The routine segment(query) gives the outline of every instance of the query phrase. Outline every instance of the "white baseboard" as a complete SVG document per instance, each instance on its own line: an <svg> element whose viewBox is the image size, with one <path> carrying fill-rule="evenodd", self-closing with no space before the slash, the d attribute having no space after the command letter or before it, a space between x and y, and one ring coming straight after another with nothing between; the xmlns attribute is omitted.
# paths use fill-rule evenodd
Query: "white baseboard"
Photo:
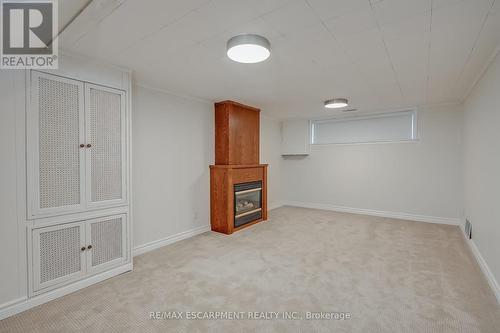
<svg viewBox="0 0 500 333"><path fill-rule="evenodd" d="M500 305L500 285L493 274L485 260L481 254L475 243L472 239L468 239L464 232L464 224L460 223L460 227L465 241L468 245L481 270L485 277L497 300Z"/></svg>
<svg viewBox="0 0 500 333"><path fill-rule="evenodd" d="M25 311L36 306L43 304L81 289L105 280L133 269L133 263L129 263L113 269L84 279L80 281L71 284L31 298L24 298L4 304L0 309L0 320L1 320L14 315Z"/></svg>
<svg viewBox="0 0 500 333"><path fill-rule="evenodd" d="M174 243L183 240L203 233L211 230L210 225L199 227L192 229L173 235L167 237L159 240L148 243L134 247L132 251L132 256L137 256ZM283 206L283 202L276 202L278 203L273 203L268 206L268 210L272 210Z"/></svg>
<svg viewBox="0 0 500 333"><path fill-rule="evenodd" d="M329 204L311 203L292 201L286 201L283 205L290 206L317 209L341 212L365 215L377 216L382 217L415 221L422 222L453 225L460 225L460 218L456 218L438 217L397 212L373 210L333 205Z"/></svg>
<svg viewBox="0 0 500 333"><path fill-rule="evenodd" d="M273 203L270 203L268 206L268 211L279 208L283 206L284 206L283 202L277 202Z"/></svg>
<svg viewBox="0 0 500 333"><path fill-rule="evenodd" d="M132 255L135 256L140 255L159 248L182 240L201 234L205 232L210 231L210 225L199 227L192 229L173 235L167 237L162 239L134 247L132 251Z"/></svg>
<svg viewBox="0 0 500 333"><path fill-rule="evenodd" d="M132 263L98 274L72 284L50 291L40 295L29 298L26 297L11 301L0 306L0 320L22 312L34 307L71 293L125 272L132 270L133 266ZM210 230L210 226L203 226L167 237L163 239L135 247L132 251L133 256L139 255L193 236L206 232Z"/></svg>

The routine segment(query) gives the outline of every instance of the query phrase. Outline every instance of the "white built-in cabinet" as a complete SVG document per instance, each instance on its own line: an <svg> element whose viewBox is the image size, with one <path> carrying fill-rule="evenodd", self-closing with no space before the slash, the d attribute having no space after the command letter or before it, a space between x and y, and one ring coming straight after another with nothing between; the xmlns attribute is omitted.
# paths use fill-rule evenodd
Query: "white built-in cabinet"
<svg viewBox="0 0 500 333"><path fill-rule="evenodd" d="M282 122L281 127L282 140L281 143L281 153L283 156L294 155L309 155L310 151L310 142L311 138L310 127L310 122L307 120L291 120Z"/></svg>
<svg viewBox="0 0 500 333"><path fill-rule="evenodd" d="M27 219L32 221L28 229L31 284L30 292L32 296L126 265L131 268L129 215L128 174L129 149L128 144L129 127L128 96L129 91L37 71L31 71L28 78L29 104L27 111Z"/></svg>
<svg viewBox="0 0 500 333"><path fill-rule="evenodd" d="M127 204L126 161L127 156L126 137L126 97L124 91L39 72L32 71L31 81L32 103L28 116L28 212L30 218L45 217Z"/></svg>

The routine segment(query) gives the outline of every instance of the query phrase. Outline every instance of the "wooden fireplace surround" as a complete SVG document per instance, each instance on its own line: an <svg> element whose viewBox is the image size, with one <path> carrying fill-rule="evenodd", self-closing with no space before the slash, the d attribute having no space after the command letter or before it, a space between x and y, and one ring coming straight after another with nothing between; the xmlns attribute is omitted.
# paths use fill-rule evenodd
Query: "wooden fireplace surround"
<svg viewBox="0 0 500 333"><path fill-rule="evenodd" d="M210 194L211 216L211 227L212 231L230 234L259 222L267 220L267 164L260 164L259 159L260 131L260 110L256 108L231 101L215 102L215 165L210 165ZM234 228L234 185L254 181L262 181L262 218L238 227Z"/></svg>

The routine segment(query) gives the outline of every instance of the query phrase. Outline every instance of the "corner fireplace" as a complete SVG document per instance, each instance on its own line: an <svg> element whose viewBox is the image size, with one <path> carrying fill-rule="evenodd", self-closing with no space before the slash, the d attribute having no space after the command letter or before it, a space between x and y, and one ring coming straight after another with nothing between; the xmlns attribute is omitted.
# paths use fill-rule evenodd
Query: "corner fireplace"
<svg viewBox="0 0 500 333"><path fill-rule="evenodd" d="M236 184L234 186L234 227L236 228L251 222L258 220L262 218L262 181L251 182Z"/></svg>

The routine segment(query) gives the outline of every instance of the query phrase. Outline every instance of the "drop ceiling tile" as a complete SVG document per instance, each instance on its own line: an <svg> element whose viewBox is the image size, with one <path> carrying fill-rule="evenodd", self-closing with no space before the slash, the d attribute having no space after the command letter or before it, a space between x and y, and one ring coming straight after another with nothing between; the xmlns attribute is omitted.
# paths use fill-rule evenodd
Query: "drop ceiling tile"
<svg viewBox="0 0 500 333"><path fill-rule="evenodd" d="M426 93L427 87L427 81L426 77L421 77L419 78L414 78L410 80L401 80L400 84L403 92L403 98L406 105L414 105L425 104L421 101L425 101L427 97Z"/></svg>
<svg viewBox="0 0 500 333"><path fill-rule="evenodd" d="M340 17L354 11L367 9L370 8L369 1L365 0L307 0L307 3L312 7L316 14L323 20L332 19L330 18Z"/></svg>
<svg viewBox="0 0 500 333"><path fill-rule="evenodd" d="M318 24L319 21L309 6L303 1L292 1L286 5L268 14L262 16L262 19L275 30L284 35L287 34L296 32L304 28Z"/></svg>
<svg viewBox="0 0 500 333"><path fill-rule="evenodd" d="M75 44L68 51L85 54L134 70L134 79L174 92L213 100L231 98L260 106L271 115L308 117L326 115L321 103L324 99L341 94L348 97L352 105L364 111L385 110L428 102L451 102L462 96L500 41L500 17L491 15L498 12L497 0L476 45L474 43L486 14L491 8L491 0L434 0L432 36L429 36L430 11L425 11L427 0L418 3L407 0L372 0L375 15L380 19L380 28L372 26L367 10L371 10L370 0L235 0L214 0L198 6L196 0L151 0L149 10L142 2L129 0L117 8L106 7L85 24L75 22L63 36ZM226 41L232 36L244 32L254 32L268 37L272 45L272 55L266 62L253 65L243 65L230 61L225 54ZM307 2L314 9L315 25L304 24L312 18L306 10L302 13L296 8L307 8ZM429 88L427 97L427 55L430 40L431 48ZM86 38L78 39L82 32L89 34ZM136 19L138 13L149 20ZM318 21L318 16L326 20L324 24ZM268 19L274 15L280 19Z"/></svg>
<svg viewBox="0 0 500 333"><path fill-rule="evenodd" d="M472 53L468 62L464 68L458 81L455 82L455 88L454 92L457 99L464 99L466 95L470 90L472 86L477 80L487 64L491 59L493 55L497 50L500 45L500 12L495 14L490 13L490 14L477 43Z"/></svg>
<svg viewBox="0 0 500 333"><path fill-rule="evenodd" d="M344 37L340 35L337 39L339 43L339 47L343 47L353 62L369 62L373 60L388 58L386 52L382 37L378 28L369 30L353 35Z"/></svg>
<svg viewBox="0 0 500 333"><path fill-rule="evenodd" d="M410 18L411 17L431 10L431 0L386 0L375 3L372 5L374 13L380 25L383 25L392 22Z"/></svg>
<svg viewBox="0 0 500 333"><path fill-rule="evenodd" d="M86 35L78 41L78 45L75 46L79 52L84 52L88 50L96 51L105 57L118 53L139 41L153 35L161 29L176 22L183 17L187 15L193 10L207 3L207 0L188 0L180 2L174 1L153 0L146 6L143 2L137 1L130 1L124 2L122 6L118 7L113 13L100 23L92 27ZM90 46L93 45L94 49Z"/></svg>
<svg viewBox="0 0 500 333"><path fill-rule="evenodd" d="M432 7L435 9L440 9L444 7L450 6L467 4L484 5L491 5L494 0L432 0Z"/></svg>
<svg viewBox="0 0 500 333"><path fill-rule="evenodd" d="M466 63L470 53L473 48L478 35L489 8L472 4L468 2L464 2L455 6L451 6L437 10L433 14L433 20L435 19L433 26L431 38L430 65L431 78L430 82L433 89L433 94L438 95L440 100L450 96L450 86L453 86L458 79ZM443 93L436 92L437 89L443 89Z"/></svg>
<svg viewBox="0 0 500 333"><path fill-rule="evenodd" d="M382 61L373 62L355 63L359 71L363 73L364 77L367 82L373 86L385 85L389 84L392 85L397 84L394 75L390 62L386 60L380 60Z"/></svg>
<svg viewBox="0 0 500 333"><path fill-rule="evenodd" d="M120 50L119 55L128 52L132 49L133 54L137 49L148 50L155 50L156 53L166 53L179 52L191 45L199 43L212 38L232 27L240 25L241 23L250 21L259 15L256 9L251 6L249 2L241 0L220 0L216 2L211 1L200 6L168 24L164 25L159 29L138 40L124 49ZM227 15L228 11L234 14Z"/></svg>
<svg viewBox="0 0 500 333"><path fill-rule="evenodd" d="M251 0L253 1L248 1L252 4L251 5L255 10L255 11L261 15L263 15L274 12L291 3L298 2L302 2L305 0Z"/></svg>
<svg viewBox="0 0 500 333"><path fill-rule="evenodd" d="M326 21L325 20L325 24L330 31L337 37L341 38L345 38L351 35L368 30L375 28L377 25L377 23L370 8L364 8L360 10L353 11L342 16L333 18Z"/></svg>
<svg viewBox="0 0 500 333"><path fill-rule="evenodd" d="M376 94L376 98L372 98L380 104L372 107L378 109L382 108L386 109L390 109L387 105L400 106L405 104L404 98L401 93L400 89L398 84L393 83L382 84L376 85L372 87L372 92ZM370 99L368 99L367 102L370 103Z"/></svg>
<svg viewBox="0 0 500 333"><path fill-rule="evenodd" d="M238 35L247 33L251 33L261 35L267 38L271 43L271 48L273 48L273 41L277 38L281 38L279 33L261 17L260 17L240 25L235 26L224 30L222 33L218 34L212 38L209 38L202 41L201 44L209 48L215 44L220 44L216 47L220 48L220 45L223 45L223 50L225 51L227 41L232 37Z"/></svg>
<svg viewBox="0 0 500 333"><path fill-rule="evenodd" d="M328 66L336 64L341 64L350 63L350 60L345 53L343 49L339 47L335 40L322 24L317 25L306 28L296 33L284 36L276 40L272 44L272 56L278 59L281 63L293 65L296 71L298 66L306 68L309 66L317 68L319 66Z"/></svg>
<svg viewBox="0 0 500 333"><path fill-rule="evenodd" d="M437 9L452 5L455 5L465 0L432 0L432 7L433 9Z"/></svg>
<svg viewBox="0 0 500 333"><path fill-rule="evenodd" d="M433 15L433 24L431 40L431 59L435 64L439 66L439 62L456 62L458 59L463 60L471 50L478 35L488 10L485 7L475 6L465 3L461 5L453 6L438 10Z"/></svg>
<svg viewBox="0 0 500 333"><path fill-rule="evenodd" d="M419 80L427 76L428 66L428 38L421 38L420 40L412 39L414 40L396 39L387 41L387 46L393 65L400 81L411 81L415 79Z"/></svg>
<svg viewBox="0 0 500 333"><path fill-rule="evenodd" d="M499 14L500 12L500 1L496 0L492 0L494 1L491 11L491 14Z"/></svg>
<svg viewBox="0 0 500 333"><path fill-rule="evenodd" d="M433 11L433 30L436 28L438 32L446 30L450 35L455 34L459 36L461 32L470 30L473 27L480 26L491 8L489 1L479 0L476 2L462 1L456 5L443 8Z"/></svg>
<svg viewBox="0 0 500 333"><path fill-rule="evenodd" d="M147 61L148 63L160 65L166 62L170 62L178 57L187 59L194 47L202 41L217 34L217 27L213 26L209 29L205 29L205 25L199 19L200 13L192 12L180 20L159 31L145 39L136 42L133 46L121 51L120 54L115 57L121 61L127 61L131 64ZM221 50L225 55L225 44Z"/></svg>
<svg viewBox="0 0 500 333"><path fill-rule="evenodd" d="M160 53L168 54L174 52L178 52L187 47L213 39L227 31L234 31L236 26L247 27L254 21L258 15L256 11L246 2L241 6L244 1L225 0L221 0L217 2L212 2L193 11L145 39L133 46L145 49L155 49ZM230 16L223 10L234 11L236 13ZM224 6L228 6L224 10Z"/></svg>
<svg viewBox="0 0 500 333"><path fill-rule="evenodd" d="M259 10L253 6L251 1L241 0L219 0L217 1L212 1L205 6L203 6L196 10L196 20L190 24L194 25L196 30L204 32L200 33L207 36L213 35L215 33L221 33L228 29L236 27L249 22L260 16ZM204 40L205 36L197 40Z"/></svg>
<svg viewBox="0 0 500 333"><path fill-rule="evenodd" d="M59 36L59 47L66 49L70 49L80 42L81 38L94 29L102 24L103 21L116 12L116 10L127 0L119 0L115 1L107 1L91 2L85 9Z"/></svg>
<svg viewBox="0 0 500 333"><path fill-rule="evenodd" d="M454 97L452 91L452 87L450 87L450 83L455 79L455 75L448 75L450 76L442 75L436 75L431 77L429 81L428 98L427 102L430 104L434 104L446 102L455 102Z"/></svg>
<svg viewBox="0 0 500 333"><path fill-rule="evenodd" d="M403 20L399 20L389 23L381 25L380 28L385 40L398 39L418 39L424 36L428 38L430 32L431 16L430 11L429 11L411 17Z"/></svg>
<svg viewBox="0 0 500 333"><path fill-rule="evenodd" d="M58 17L59 31L68 24L71 20L88 2L88 0L75 0L71 1L58 1Z"/></svg>

